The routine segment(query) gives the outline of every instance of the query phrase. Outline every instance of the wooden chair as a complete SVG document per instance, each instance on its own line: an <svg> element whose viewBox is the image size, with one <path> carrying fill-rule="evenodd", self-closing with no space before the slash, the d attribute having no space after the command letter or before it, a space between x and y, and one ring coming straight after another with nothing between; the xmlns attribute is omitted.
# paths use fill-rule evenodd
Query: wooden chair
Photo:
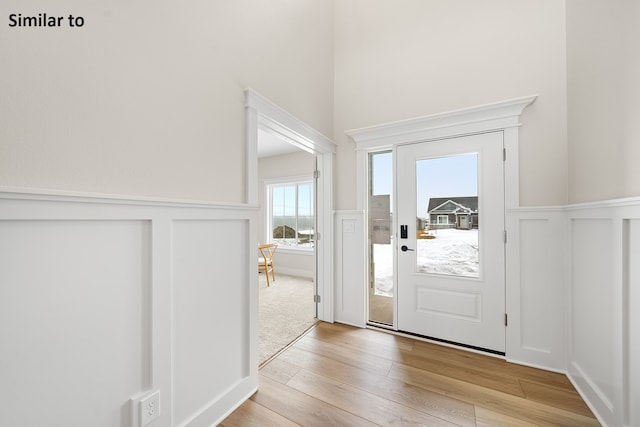
<svg viewBox="0 0 640 427"><path fill-rule="evenodd" d="M277 249L278 245L273 243L269 244L263 244L258 247L260 254L258 261L259 265L259 272L264 272L266 277L267 284L268 288L270 286L269 273L270 271L272 275L272 280L276 281L275 280L275 271L273 261L273 257Z"/></svg>

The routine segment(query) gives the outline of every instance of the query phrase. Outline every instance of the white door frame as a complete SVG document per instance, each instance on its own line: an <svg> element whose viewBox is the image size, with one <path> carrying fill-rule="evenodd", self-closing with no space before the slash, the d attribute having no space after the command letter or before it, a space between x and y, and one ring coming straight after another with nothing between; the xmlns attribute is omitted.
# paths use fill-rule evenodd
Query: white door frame
<svg viewBox="0 0 640 427"><path fill-rule="evenodd" d="M502 131L504 135L504 146L508 161L505 162L505 210L519 208L519 136L520 116L525 107L534 102L538 95L523 97L464 109L347 131L346 134L356 143L357 157L357 209L365 211L365 218L368 218L368 154L372 152L394 149L397 145L464 136L493 131ZM397 324L397 313L394 313L394 329ZM394 281L397 279L394 264ZM362 298L366 300L367 296L363 291ZM363 312L363 316L368 319L368 314ZM397 225L393 224L393 229L397 231ZM369 276L367 255L367 277ZM509 283L507 283L507 294L509 294ZM507 295L507 306L509 304L509 296ZM368 303L364 307L367 311ZM507 338L507 352L509 341Z"/></svg>
<svg viewBox="0 0 640 427"><path fill-rule="evenodd" d="M246 108L246 138L247 142L246 159L246 203L253 206L258 206L258 158L257 154L258 130L260 129L276 135L298 148L316 155L317 161L317 169L320 175L316 182L317 199L317 235L316 248L317 264L316 268L317 284L317 292L320 298L318 305L318 319L333 323L333 264L332 259L333 237L333 165L337 146L328 138L295 117L252 89L248 88L245 90ZM258 243L257 229L251 241Z"/></svg>

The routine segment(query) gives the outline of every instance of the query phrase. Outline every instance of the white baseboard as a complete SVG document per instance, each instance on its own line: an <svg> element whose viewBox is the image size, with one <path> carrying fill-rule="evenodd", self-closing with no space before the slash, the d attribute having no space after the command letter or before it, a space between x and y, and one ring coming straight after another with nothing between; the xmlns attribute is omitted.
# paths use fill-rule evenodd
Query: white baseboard
<svg viewBox="0 0 640 427"><path fill-rule="evenodd" d="M299 277L305 278L314 279L315 275L313 271L304 270L285 267L278 267L277 272L277 274L281 274Z"/></svg>

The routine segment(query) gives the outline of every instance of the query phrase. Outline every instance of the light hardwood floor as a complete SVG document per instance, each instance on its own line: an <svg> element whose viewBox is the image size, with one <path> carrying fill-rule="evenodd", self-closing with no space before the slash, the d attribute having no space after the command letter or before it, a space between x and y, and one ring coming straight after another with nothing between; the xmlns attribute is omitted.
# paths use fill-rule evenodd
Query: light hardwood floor
<svg viewBox="0 0 640 427"><path fill-rule="evenodd" d="M220 426L371 426L412 425L437 426L600 426L565 375L545 371L508 363L500 359L367 329L359 329L337 324L320 323L303 337L261 368L259 391L222 422Z"/></svg>

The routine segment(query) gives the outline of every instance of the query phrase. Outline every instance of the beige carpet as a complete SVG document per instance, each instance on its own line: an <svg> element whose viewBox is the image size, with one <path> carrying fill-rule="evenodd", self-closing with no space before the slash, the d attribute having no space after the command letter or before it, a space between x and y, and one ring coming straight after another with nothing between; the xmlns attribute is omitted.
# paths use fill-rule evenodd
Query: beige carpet
<svg viewBox="0 0 640 427"><path fill-rule="evenodd" d="M313 302L314 284L311 279L284 275L276 273L276 280L271 282L271 286L267 288L264 273L259 273L259 352L258 357L260 365L297 338L316 322L315 313L315 303Z"/></svg>

